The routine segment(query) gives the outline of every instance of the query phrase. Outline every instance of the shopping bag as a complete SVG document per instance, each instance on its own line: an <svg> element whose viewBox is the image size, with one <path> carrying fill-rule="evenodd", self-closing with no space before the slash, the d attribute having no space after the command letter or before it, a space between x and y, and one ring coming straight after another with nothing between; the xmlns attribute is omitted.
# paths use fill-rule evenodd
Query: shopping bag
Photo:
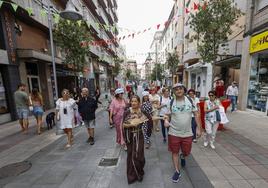
<svg viewBox="0 0 268 188"><path fill-rule="evenodd" d="M220 123L222 124L226 124L230 122L229 121L226 114L223 106L220 106L218 112L219 110L219 112L221 119Z"/></svg>

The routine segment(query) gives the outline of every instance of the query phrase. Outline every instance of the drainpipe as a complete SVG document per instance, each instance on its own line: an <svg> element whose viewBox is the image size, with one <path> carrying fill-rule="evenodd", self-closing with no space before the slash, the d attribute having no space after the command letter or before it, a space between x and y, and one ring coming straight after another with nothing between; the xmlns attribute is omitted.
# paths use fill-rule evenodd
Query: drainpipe
<svg viewBox="0 0 268 188"><path fill-rule="evenodd" d="M253 31L253 19L254 15L255 5L254 0L251 0L250 7L251 11L250 9L250 16L249 29L249 33L248 31L249 35L252 35Z"/></svg>

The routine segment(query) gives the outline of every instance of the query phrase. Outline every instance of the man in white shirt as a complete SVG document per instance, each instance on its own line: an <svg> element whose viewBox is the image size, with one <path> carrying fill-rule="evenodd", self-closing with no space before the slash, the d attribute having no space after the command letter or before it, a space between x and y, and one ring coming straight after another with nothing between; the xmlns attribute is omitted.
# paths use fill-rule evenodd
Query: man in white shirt
<svg viewBox="0 0 268 188"><path fill-rule="evenodd" d="M227 88L226 94L229 100L230 98L232 105L232 107L231 112L235 111L236 107L236 103L238 94L238 87L236 86L237 84L234 80L231 85Z"/></svg>

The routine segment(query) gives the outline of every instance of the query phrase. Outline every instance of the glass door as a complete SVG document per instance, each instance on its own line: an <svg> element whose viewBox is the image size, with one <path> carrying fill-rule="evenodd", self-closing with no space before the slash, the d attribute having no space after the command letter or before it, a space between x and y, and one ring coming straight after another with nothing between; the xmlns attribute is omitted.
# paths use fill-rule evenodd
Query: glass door
<svg viewBox="0 0 268 188"><path fill-rule="evenodd" d="M29 87L29 93L31 93L34 88L37 88L40 93L41 90L39 77L37 76L30 75L26 77L28 78L27 79Z"/></svg>

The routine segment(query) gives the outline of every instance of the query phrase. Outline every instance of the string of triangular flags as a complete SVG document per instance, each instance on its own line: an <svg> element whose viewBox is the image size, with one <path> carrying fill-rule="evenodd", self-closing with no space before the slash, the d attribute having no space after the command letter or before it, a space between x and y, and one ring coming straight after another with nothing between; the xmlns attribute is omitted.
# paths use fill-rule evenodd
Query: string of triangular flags
<svg viewBox="0 0 268 188"><path fill-rule="evenodd" d="M113 39L108 40L104 40L87 42L81 42L81 46L85 46L89 45L96 46L105 46L111 44L109 43L114 43L117 41L126 40L124 39L132 38L132 39L136 36L144 33L151 30L152 28L156 27L157 30L159 30L162 24L157 24L156 26L148 27L140 31L136 32L129 33L123 36L113 38ZM95 26L99 29L101 27L107 31L114 31L115 33L116 26L114 25L107 25L94 22ZM11 2L0 0L0 8L2 7L3 3L5 3L10 4L15 12L16 12L19 6L18 4ZM197 10L201 8L201 6L204 10L206 7L206 2L205 2L202 7L199 2L198 4L194 3L193 5L194 10ZM58 23L60 19L60 15L57 13L52 13L54 20L55 23ZM26 7L25 10L27 11L29 16L33 16L34 12L34 9L30 7ZM48 13L47 14L47 10L43 9L41 9L39 13L41 17L46 17ZM190 13L189 9L191 1L192 0L188 0L186 4L186 8L185 9L186 13ZM175 19L175 17L171 19L164 22L164 27L168 27L167 26L171 21ZM80 19L78 22L77 20L78 25L81 26L82 22ZM132 30L120 27L128 31L132 31ZM69 19L67 23L70 23Z"/></svg>
<svg viewBox="0 0 268 188"><path fill-rule="evenodd" d="M117 28L122 31L124 30L132 33L134 32L135 34L135 31L132 30L127 28L122 27L118 27L115 25L110 25L102 24L97 22L93 22L95 27L99 29L101 26L104 30L109 31L114 31L115 33L116 28ZM0 0L0 9L4 2L5 3L10 4L15 12L16 12L19 6L18 4L12 2L8 2L6 1ZM29 16L33 16L34 14L34 9L31 7L26 7L25 9L28 13ZM47 10L41 8L40 12L39 12L41 17L46 17L47 15ZM60 16L59 14L55 13L53 13L54 22L57 23L59 22ZM186 9L185 7L186 13L190 13L189 8L189 7L191 0L188 0L187 4L186 2ZM195 10L199 9L200 5L199 7L200 4L198 4L194 3L194 10ZM82 21L80 20L76 22L78 22L78 25L81 25ZM130 34L126 36L129 37L134 35L132 34ZM139 32L136 33L139 34ZM204 5L203 8L205 7ZM201 0L203 1L205 0Z"/></svg>

